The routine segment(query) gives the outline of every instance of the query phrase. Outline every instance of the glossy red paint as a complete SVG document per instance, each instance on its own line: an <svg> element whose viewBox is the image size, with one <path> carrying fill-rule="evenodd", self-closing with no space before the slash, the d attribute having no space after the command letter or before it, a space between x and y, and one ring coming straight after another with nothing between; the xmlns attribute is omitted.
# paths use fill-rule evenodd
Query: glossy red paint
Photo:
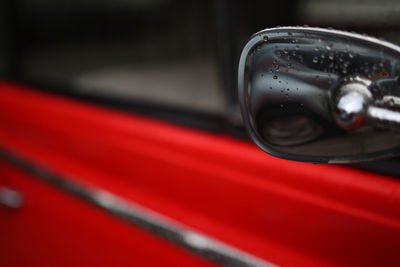
<svg viewBox="0 0 400 267"><path fill-rule="evenodd" d="M2 83L0 87L0 145L29 160L63 175L101 187L167 216L197 230L278 265L291 266L320 266L329 265L352 266L400 266L400 181L383 176L341 166L304 164L272 158L248 143L226 136L198 131L135 115L118 112L76 101L29 90L20 86ZM29 179L29 175L21 173L2 162L0 171L1 183L9 183L26 196L26 206L18 211L0 210L0 266L8 266L14 263L18 266L36 264L53 266L88 265L104 266L115 265L202 265L204 261L149 234L136 229L46 185Z"/></svg>
<svg viewBox="0 0 400 267"><path fill-rule="evenodd" d="M1 185L5 185L17 189L24 196L25 206L20 210L12 210L0 205L0 266L118 266L215 266L205 261L142 231L112 217L93 207L83 204L80 200L62 193L47 185L36 181L20 171L0 162Z"/></svg>

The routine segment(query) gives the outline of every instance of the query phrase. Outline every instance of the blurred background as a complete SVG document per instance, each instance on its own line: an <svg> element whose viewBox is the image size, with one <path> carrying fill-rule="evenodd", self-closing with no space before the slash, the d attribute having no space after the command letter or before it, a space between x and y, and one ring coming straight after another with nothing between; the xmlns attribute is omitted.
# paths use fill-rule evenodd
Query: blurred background
<svg viewBox="0 0 400 267"><path fill-rule="evenodd" d="M213 1L173 0L60 0L56 1L44 0L2 0L0 5L0 75L2 79L30 85L35 88L100 104L105 106L144 114L189 126L246 138L241 122L236 93L236 70L241 50L251 35L264 28L291 25L304 25L333 28L364 33L398 44L400 43L400 2L395 0L335 0L291 0L269 1L217 0ZM379 163L382 169L388 169L381 164L390 163Z"/></svg>

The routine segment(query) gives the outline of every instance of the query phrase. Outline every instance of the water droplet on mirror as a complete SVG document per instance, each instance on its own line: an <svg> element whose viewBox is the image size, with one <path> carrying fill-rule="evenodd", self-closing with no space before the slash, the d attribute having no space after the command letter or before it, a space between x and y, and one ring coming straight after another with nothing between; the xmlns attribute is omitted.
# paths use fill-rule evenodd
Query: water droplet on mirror
<svg viewBox="0 0 400 267"><path fill-rule="evenodd" d="M268 36L265 35L263 38L264 41L267 42L268 42Z"/></svg>
<svg viewBox="0 0 400 267"><path fill-rule="evenodd" d="M327 45L326 48L327 50L331 50L331 49L333 45L332 43L331 43Z"/></svg>
<svg viewBox="0 0 400 267"><path fill-rule="evenodd" d="M318 63L318 57L316 56L314 56L313 61L313 63Z"/></svg>
<svg viewBox="0 0 400 267"><path fill-rule="evenodd" d="M278 77L279 76L275 75L274 74L273 79L278 79Z"/></svg>

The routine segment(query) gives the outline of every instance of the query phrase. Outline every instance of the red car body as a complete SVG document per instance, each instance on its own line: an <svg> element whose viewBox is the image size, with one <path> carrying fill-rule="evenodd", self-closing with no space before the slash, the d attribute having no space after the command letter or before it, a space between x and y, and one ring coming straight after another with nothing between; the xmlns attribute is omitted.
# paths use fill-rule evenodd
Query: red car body
<svg viewBox="0 0 400 267"><path fill-rule="evenodd" d="M2 82L0 86L0 147L5 151L47 171L57 174L72 183L90 185L110 193L203 235L272 264L286 266L400 266L400 180L344 166L297 163L270 157L250 143L227 136L187 128L149 118L111 110L75 100L48 94L18 85ZM0 185L20 192L24 203L21 208L11 209L0 205L0 266L212 266L218 263L138 224L127 221L42 179L37 179L38 173L24 169L3 156L0 161Z"/></svg>

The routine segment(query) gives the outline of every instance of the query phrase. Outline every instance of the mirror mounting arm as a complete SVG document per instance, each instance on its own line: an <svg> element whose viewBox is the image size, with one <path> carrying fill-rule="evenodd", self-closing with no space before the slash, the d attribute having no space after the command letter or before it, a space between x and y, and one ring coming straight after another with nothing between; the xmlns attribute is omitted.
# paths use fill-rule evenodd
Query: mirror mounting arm
<svg viewBox="0 0 400 267"><path fill-rule="evenodd" d="M384 128L396 131L400 131L400 112L391 110L386 108L383 108L375 106L369 106L366 113L366 117L369 122L373 125Z"/></svg>
<svg viewBox="0 0 400 267"><path fill-rule="evenodd" d="M335 118L339 126L347 130L352 130L357 129L362 126L367 122L373 126L385 128L391 130L400 131L400 112L391 110L390 106L397 101L400 105L400 98L389 96L384 96L382 101L375 101L380 103L380 106L373 105L374 99L370 90L372 82L366 79L365 80L357 76L346 79L348 81L339 88L339 91L335 106L336 110Z"/></svg>

